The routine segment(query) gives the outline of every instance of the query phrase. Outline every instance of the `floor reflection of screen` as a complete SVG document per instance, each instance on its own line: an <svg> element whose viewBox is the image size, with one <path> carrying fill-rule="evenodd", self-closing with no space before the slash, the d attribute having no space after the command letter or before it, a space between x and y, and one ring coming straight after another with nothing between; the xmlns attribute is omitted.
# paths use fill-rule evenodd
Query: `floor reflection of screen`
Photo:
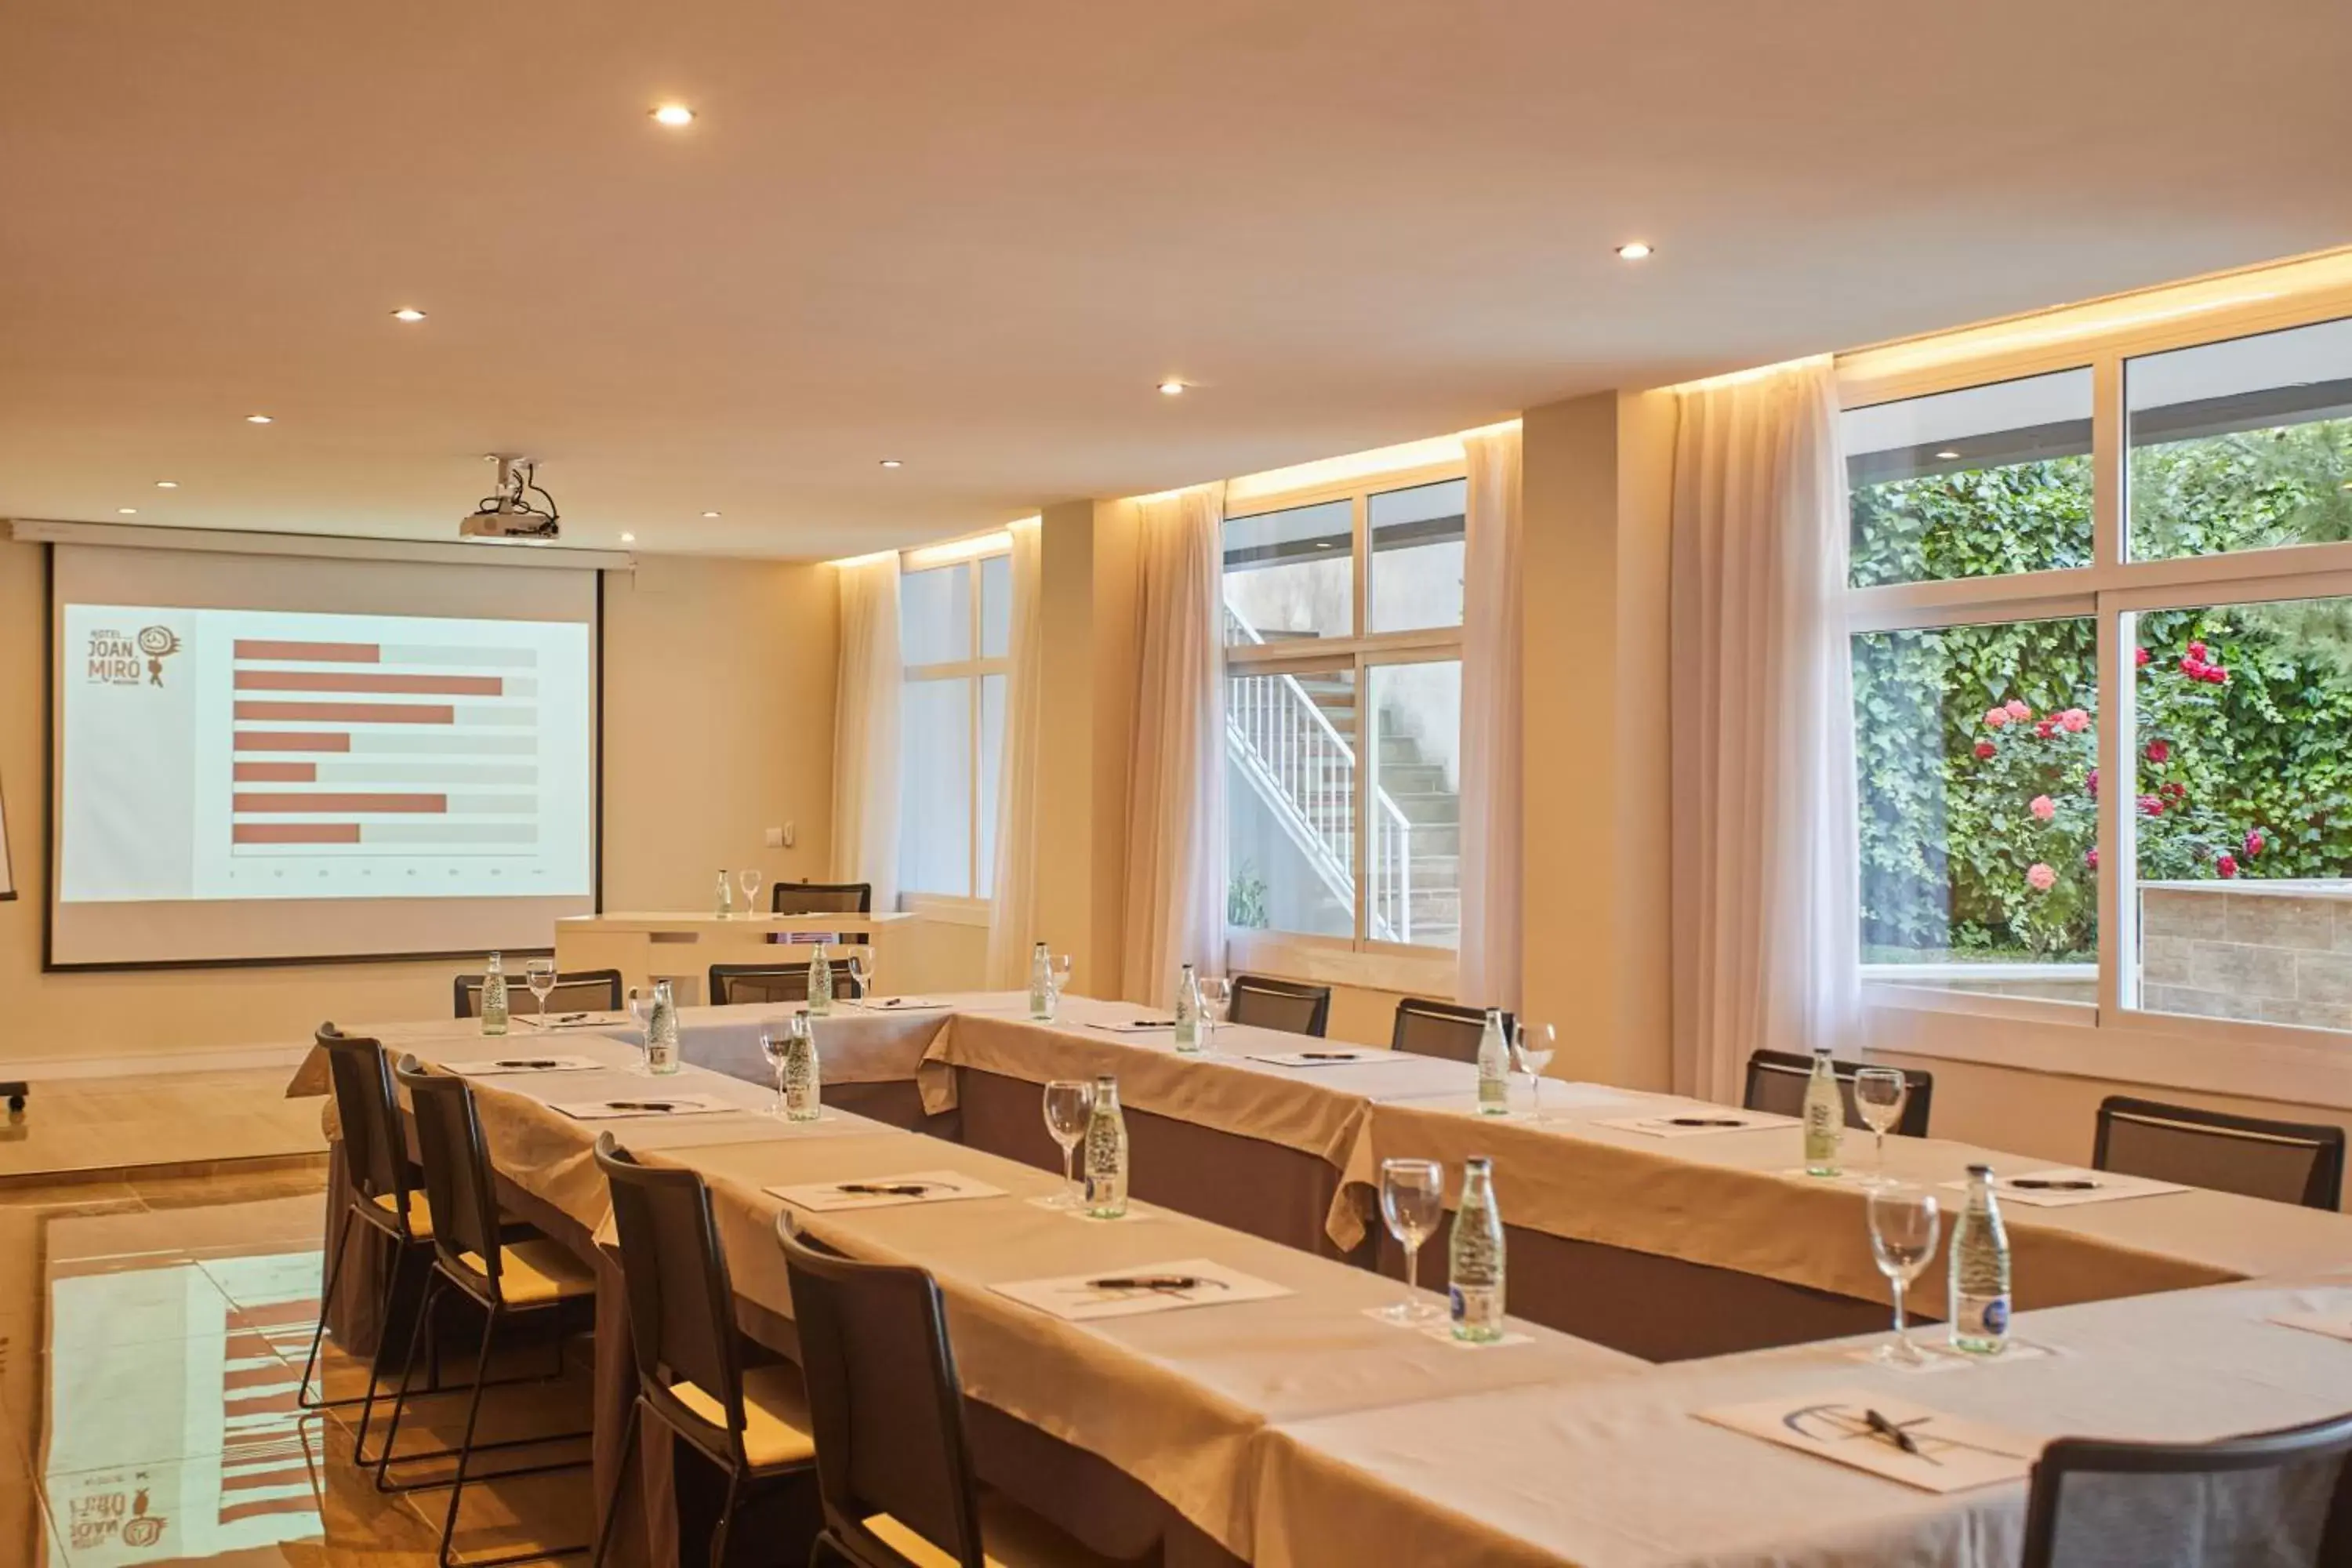
<svg viewBox="0 0 2352 1568"><path fill-rule="evenodd" d="M304 1431L296 1422L295 1384L317 1303L320 1261L315 1249L191 1260L169 1245L150 1252L110 1249L141 1239L132 1232L111 1239L76 1233L82 1227L169 1223L171 1215L144 1214L58 1220L52 1228L49 1276L50 1373L40 1464L53 1515L52 1568L107 1568L220 1555L320 1535L321 1520ZM76 1260L58 1261L61 1244Z"/></svg>

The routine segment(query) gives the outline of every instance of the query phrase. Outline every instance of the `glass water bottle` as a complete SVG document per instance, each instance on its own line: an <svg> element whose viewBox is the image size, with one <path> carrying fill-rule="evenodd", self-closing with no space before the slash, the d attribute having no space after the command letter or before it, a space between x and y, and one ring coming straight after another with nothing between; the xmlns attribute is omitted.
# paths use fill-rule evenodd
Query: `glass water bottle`
<svg viewBox="0 0 2352 1568"><path fill-rule="evenodd" d="M503 971L501 954L494 952L488 955L480 994L480 1027L484 1036L505 1036L509 1028L509 1000L508 981Z"/></svg>
<svg viewBox="0 0 2352 1568"><path fill-rule="evenodd" d="M1098 1076L1084 1143L1085 1206L1089 1216L1113 1220L1126 1215L1129 1174L1129 1139L1118 1097L1118 1080L1113 1075Z"/></svg>

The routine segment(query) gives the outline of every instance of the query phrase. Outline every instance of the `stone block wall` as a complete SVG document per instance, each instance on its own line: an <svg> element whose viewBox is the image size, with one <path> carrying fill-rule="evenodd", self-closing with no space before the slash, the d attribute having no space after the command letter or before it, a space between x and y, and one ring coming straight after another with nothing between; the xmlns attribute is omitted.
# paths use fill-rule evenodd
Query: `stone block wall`
<svg viewBox="0 0 2352 1568"><path fill-rule="evenodd" d="M2141 903L2142 1005L2150 1011L2352 1031L2352 887L2213 883L2146 884Z"/></svg>

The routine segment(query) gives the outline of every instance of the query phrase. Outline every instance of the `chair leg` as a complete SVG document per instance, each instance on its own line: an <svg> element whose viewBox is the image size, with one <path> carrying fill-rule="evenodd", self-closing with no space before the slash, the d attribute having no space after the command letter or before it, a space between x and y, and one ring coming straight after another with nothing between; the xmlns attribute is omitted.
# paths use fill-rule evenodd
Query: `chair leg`
<svg viewBox="0 0 2352 1568"><path fill-rule="evenodd" d="M325 1319L331 1310L348 1249L354 1220L347 1204L334 1243L329 1254L314 1333L298 1391L298 1408L306 1412L349 1405L355 1401L312 1401L310 1397L310 1380L315 1371L322 1344Z"/></svg>
<svg viewBox="0 0 2352 1568"><path fill-rule="evenodd" d="M737 1506L742 1476L742 1471L730 1466L728 1472L728 1481L721 1510L714 1532L710 1555L711 1568L725 1568L733 1514Z"/></svg>
<svg viewBox="0 0 2352 1568"><path fill-rule="evenodd" d="M422 1340L429 1333L432 1321L438 1309L443 1283L437 1271L430 1274L411 1335L408 1352L404 1363L399 1387L395 1393L383 1446L375 1466L375 1484L379 1493L394 1490L387 1478L405 1404L412 1390L415 1368Z"/></svg>
<svg viewBox="0 0 2352 1568"><path fill-rule="evenodd" d="M367 1389L362 1400L362 1414L354 1442L354 1462L366 1467L365 1447L378 1392L385 1380L388 1345L392 1335L392 1321L403 1279L409 1270L415 1249L405 1246L395 1247L378 1308L379 1329L375 1349L370 1359ZM417 1304L420 1315L426 1302L421 1298ZM432 1295L429 1274L425 1297Z"/></svg>
<svg viewBox="0 0 2352 1568"><path fill-rule="evenodd" d="M507 1568L510 1565L590 1552L587 1542L557 1548L535 1549L492 1558L477 1558L461 1563L451 1555L465 1489L469 1479L490 1479L582 1468L586 1460L520 1468L470 1479L467 1470L473 1451L482 1400L488 1385L488 1368L501 1310L493 1306L486 1315L464 1430L457 1456L457 1469L450 1484L451 1494L442 1532L438 1559L440 1568ZM559 1438L529 1440L538 1442L565 1440Z"/></svg>
<svg viewBox="0 0 2352 1568"><path fill-rule="evenodd" d="M625 1420L623 1439L618 1457L615 1485L607 1500L604 1519L600 1527L592 1561L592 1568L602 1568L617 1517L622 1510L629 1481L631 1458L639 1436L640 1402L633 1399Z"/></svg>

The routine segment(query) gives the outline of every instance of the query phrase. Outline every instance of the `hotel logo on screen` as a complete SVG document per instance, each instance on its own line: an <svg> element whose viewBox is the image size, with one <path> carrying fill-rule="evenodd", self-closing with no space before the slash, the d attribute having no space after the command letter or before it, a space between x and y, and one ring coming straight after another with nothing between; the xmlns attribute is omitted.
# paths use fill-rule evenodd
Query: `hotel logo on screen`
<svg viewBox="0 0 2352 1568"><path fill-rule="evenodd" d="M176 633L163 626L149 626L133 636L110 627L91 631L87 659L87 681L91 684L163 687L165 661L180 650L182 644Z"/></svg>

